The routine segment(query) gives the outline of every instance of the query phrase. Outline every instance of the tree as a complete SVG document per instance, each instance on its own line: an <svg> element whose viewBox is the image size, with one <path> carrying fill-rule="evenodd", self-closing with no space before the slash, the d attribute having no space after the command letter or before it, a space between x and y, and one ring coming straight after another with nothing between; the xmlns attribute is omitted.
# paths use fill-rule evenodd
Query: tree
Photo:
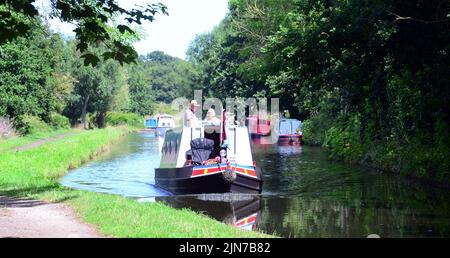
<svg viewBox="0 0 450 258"><path fill-rule="evenodd" d="M130 111L142 115L148 115L154 109L155 97L151 86L148 81L148 77L145 72L145 68L141 62L141 60L139 60L137 65L130 65L129 70L129 78L128 82L129 86L130 104Z"/></svg>
<svg viewBox="0 0 450 258"><path fill-rule="evenodd" d="M223 98L230 96L237 97L269 97L270 93L265 84L265 72L261 70L269 60L263 59L262 50L271 34L276 32L280 23L284 20L287 12L292 5L292 1L268 0L261 1L249 0L234 0L229 3L230 11L226 18L210 33L199 35L191 44L187 52L188 60L194 63L203 73L203 77L198 77L198 84L204 85L208 92L216 97Z"/></svg>
<svg viewBox="0 0 450 258"><path fill-rule="evenodd" d="M280 97L281 109L288 109L290 114L303 120L309 119L308 134L313 135L331 151L331 156L347 159L382 160L381 166L410 173L414 167L418 174L449 179L450 163L445 157L450 149L450 105L450 72L450 2L442 0L416 1L399 0L391 1L331 1L325 0L311 1L231 0L229 6L230 12L217 28L210 33L201 35L194 40L188 52L188 57L203 74L197 77L201 84L217 97L237 96L241 97L260 96Z"/></svg>
<svg viewBox="0 0 450 258"><path fill-rule="evenodd" d="M191 94L194 84L193 79L194 75L191 64L183 60L167 55L160 51L156 51L140 57L137 64L130 66L130 77L128 81L130 93L130 110L139 114L144 115L151 113L154 109L154 102L160 102L169 103L173 100L178 97L186 96L186 94Z"/></svg>
<svg viewBox="0 0 450 258"><path fill-rule="evenodd" d="M127 104L116 102L124 96L118 96L118 94L127 94L122 91L127 88L127 81L125 68L120 66L118 62L111 60L98 64L95 68L84 66L78 58L75 58L71 67L72 75L76 80L73 93L70 101L64 113L74 122L80 117L84 128L87 128L86 117L88 112L96 115L95 118L97 126L104 127L104 119L107 112L118 107L122 108ZM90 51L96 51L95 48ZM101 49L97 51L103 51ZM125 101L127 97L125 96Z"/></svg>
<svg viewBox="0 0 450 258"><path fill-rule="evenodd" d="M23 38L19 38L12 42L4 44L0 46L0 117L5 116L12 118L17 118L26 114L37 116L45 120L48 120L50 113L60 111L64 108L65 96L72 90L72 78L61 68L61 60L64 59L64 52L65 44L59 35L53 34L36 19L33 25L33 30L28 39Z"/></svg>
<svg viewBox="0 0 450 258"><path fill-rule="evenodd" d="M136 32L129 26L134 23L140 24L144 21L153 21L158 13L167 15L167 7L160 3L156 4L147 4L145 8L128 10L121 7L113 0L51 0L52 16L62 21L77 25L75 31L77 43L77 50L83 53L81 56L84 60L86 65L91 64L95 66L100 60L100 56L103 60L113 59L123 63L135 62L137 54L131 45L117 37L117 31L125 35L134 35ZM3 44L19 37L31 34L33 20L39 15L38 11L33 4L35 0L0 0L0 44ZM110 27L108 22L117 15L123 15L127 24L116 24L114 28ZM89 51L89 47L97 44L100 42L107 46L101 53L95 53Z"/></svg>

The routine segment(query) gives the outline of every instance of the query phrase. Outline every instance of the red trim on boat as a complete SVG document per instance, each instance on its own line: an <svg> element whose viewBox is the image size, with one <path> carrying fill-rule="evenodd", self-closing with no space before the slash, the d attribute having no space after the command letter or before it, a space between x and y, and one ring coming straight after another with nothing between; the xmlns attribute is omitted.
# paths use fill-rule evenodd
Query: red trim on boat
<svg viewBox="0 0 450 258"><path fill-rule="evenodd" d="M243 175L249 176L252 177L257 178L256 171L254 169L244 168L237 166L233 166L232 164L231 169L234 171Z"/></svg>
<svg viewBox="0 0 450 258"><path fill-rule="evenodd" d="M226 166L213 166L211 167L207 167L193 168L192 174L191 177L201 176L213 174L221 172L226 170L225 167Z"/></svg>
<svg viewBox="0 0 450 258"><path fill-rule="evenodd" d="M250 177L255 178L257 178L257 175L255 169L250 168L246 167L242 167L238 165L227 164L227 165L223 164L215 166L214 165L210 166L198 166L193 168L191 176L192 177L204 176L219 173L225 171L226 171L227 168L240 174L241 175Z"/></svg>
<svg viewBox="0 0 450 258"><path fill-rule="evenodd" d="M248 224L250 224L256 222L257 217L257 213L254 214L248 217L242 219L238 221L234 224L237 227L242 227Z"/></svg>

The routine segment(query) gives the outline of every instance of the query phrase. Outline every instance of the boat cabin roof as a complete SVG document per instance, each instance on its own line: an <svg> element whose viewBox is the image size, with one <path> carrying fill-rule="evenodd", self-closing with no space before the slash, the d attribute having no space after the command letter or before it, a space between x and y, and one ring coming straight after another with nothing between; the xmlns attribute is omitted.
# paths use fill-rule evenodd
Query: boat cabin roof
<svg viewBox="0 0 450 258"><path fill-rule="evenodd" d="M300 120L294 119L282 119L280 122L280 126L279 131L280 129L280 134L293 134L297 133L297 130L302 130L302 123Z"/></svg>

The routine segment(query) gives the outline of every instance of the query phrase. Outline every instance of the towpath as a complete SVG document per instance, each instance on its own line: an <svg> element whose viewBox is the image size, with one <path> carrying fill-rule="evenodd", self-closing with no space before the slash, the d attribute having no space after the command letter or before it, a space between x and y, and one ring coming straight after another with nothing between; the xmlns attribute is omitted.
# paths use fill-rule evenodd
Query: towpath
<svg viewBox="0 0 450 258"><path fill-rule="evenodd" d="M53 137L41 139L26 145L22 146L16 148L16 151L23 151L33 149L38 147L46 143L52 142L58 140L64 139L65 137L70 136L76 134L73 132L67 132Z"/></svg>
<svg viewBox="0 0 450 258"><path fill-rule="evenodd" d="M0 196L0 238L10 237L17 238L94 238L103 237L91 226L80 221L75 215L71 208L65 204L55 203L49 203L41 201L26 199L11 197Z"/></svg>

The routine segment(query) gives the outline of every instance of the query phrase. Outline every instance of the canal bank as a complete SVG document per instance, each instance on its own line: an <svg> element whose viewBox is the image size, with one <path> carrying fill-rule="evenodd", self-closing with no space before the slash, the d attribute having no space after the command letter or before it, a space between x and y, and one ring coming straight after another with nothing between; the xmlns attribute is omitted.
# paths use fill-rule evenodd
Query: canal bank
<svg viewBox="0 0 450 258"><path fill-rule="evenodd" d="M352 165L357 165L412 179L440 188L446 188L450 191L450 159L447 158L450 151L450 145L448 133L444 128L442 124L436 128L435 134L426 134L422 132L411 135L404 139L394 133L386 135L379 135L380 137L369 137L363 134L362 125L358 118L354 121L346 123L341 123L332 119L326 115L322 115L307 119L303 123L304 134L303 139L306 145L322 147L327 153L330 160Z"/></svg>
<svg viewBox="0 0 450 258"><path fill-rule="evenodd" d="M239 230L214 220L208 217L189 210L177 210L161 203L140 203L134 200L118 196L71 189L61 186L57 181L62 175L66 174L69 169L78 167L82 164L92 159L100 153L108 150L111 145L128 133L128 129L121 127L116 127L81 132L70 136L40 145L35 148L18 152L10 149L2 151L0 159L0 195L7 196L23 197L51 202L68 204L82 220L95 226L102 235L117 237L262 237L266 235Z"/></svg>

